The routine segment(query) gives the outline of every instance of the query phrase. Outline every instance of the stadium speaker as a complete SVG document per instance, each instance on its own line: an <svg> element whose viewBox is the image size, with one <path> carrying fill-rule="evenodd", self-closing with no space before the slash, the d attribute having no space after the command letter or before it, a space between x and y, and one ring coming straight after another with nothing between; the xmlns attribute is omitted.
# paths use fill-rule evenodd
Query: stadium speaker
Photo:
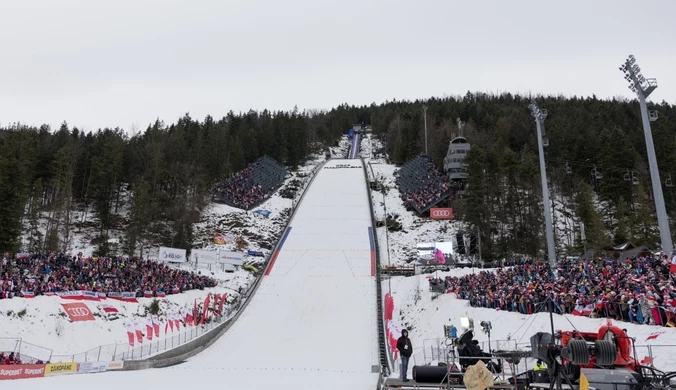
<svg viewBox="0 0 676 390"><path fill-rule="evenodd" d="M458 248L458 254L464 255L466 254L464 242L464 237L462 233L458 233L457 232L456 237Z"/></svg>
<svg viewBox="0 0 676 390"><path fill-rule="evenodd" d="M547 365L553 363L553 357L550 351L556 348L555 340L552 334L544 332L539 332L531 337L531 345L532 357L544 361Z"/></svg>
<svg viewBox="0 0 676 390"><path fill-rule="evenodd" d="M470 238L470 243L469 254L472 255L476 254L477 252L477 242L478 244L477 236L475 235L471 235Z"/></svg>
<svg viewBox="0 0 676 390"><path fill-rule="evenodd" d="M413 366L413 379L418 383L427 383L444 384L449 382L453 385L463 385L463 374L459 372L449 372L449 368L446 366Z"/></svg>

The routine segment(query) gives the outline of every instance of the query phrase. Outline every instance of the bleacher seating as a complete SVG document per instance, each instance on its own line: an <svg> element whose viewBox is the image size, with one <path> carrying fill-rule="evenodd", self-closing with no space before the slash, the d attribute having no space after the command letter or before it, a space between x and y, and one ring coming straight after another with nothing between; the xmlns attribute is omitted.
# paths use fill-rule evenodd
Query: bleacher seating
<svg viewBox="0 0 676 390"><path fill-rule="evenodd" d="M447 180L434 166L427 156L423 155L418 155L401 166L398 172L397 183L399 187L402 198L407 208L414 210L419 214L424 212L436 204L450 195L450 186Z"/></svg>
<svg viewBox="0 0 676 390"><path fill-rule="evenodd" d="M244 170L237 172L230 178L222 182L217 183L212 190L215 200L229 205L233 207L249 210L259 205L269 198L283 183L286 177L289 173L284 167L268 156L264 156L248 165Z"/></svg>

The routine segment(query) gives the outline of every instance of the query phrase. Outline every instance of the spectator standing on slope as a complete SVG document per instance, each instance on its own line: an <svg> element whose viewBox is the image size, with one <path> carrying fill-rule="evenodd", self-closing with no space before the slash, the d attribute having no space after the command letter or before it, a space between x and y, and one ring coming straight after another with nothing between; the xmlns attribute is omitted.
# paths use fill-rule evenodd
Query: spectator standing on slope
<svg viewBox="0 0 676 390"><path fill-rule="evenodd" d="M397 344L397 349L401 357L402 363L401 369L402 375L402 380L408 383L407 374L409 359L412 354L412 350L413 350L411 342L408 336L408 332L405 328L402 331L402 336L398 339Z"/></svg>

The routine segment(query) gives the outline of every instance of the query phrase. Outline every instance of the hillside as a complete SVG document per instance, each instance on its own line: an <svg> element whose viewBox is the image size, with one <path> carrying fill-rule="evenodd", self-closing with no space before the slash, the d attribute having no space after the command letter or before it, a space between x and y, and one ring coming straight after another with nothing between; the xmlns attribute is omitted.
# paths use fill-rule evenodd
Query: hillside
<svg viewBox="0 0 676 390"><path fill-rule="evenodd" d="M371 124L374 133L383 143L391 164L401 164L425 149L422 102L395 101L358 107L345 104L327 111L230 113L218 121L210 116L199 122L187 115L170 125L158 121L132 136L119 129L104 129L86 133L65 123L55 132L48 127L30 128L18 125L0 129L0 251L68 249L68 236L81 220L97 233L92 239L97 253L107 254L115 243L121 253L135 253L152 242L187 248L194 241L192 226L198 222L214 183L266 154L292 168L304 162L313 153L340 146L338 139L353 123ZM592 97L537 96L538 105L549 112L545 125L549 145L545 154L555 212L559 253L579 254L584 246L594 248L627 242L656 248L658 239L638 103L623 99L603 100ZM464 133L472 147L467 157L469 180L466 195L453 203L470 229L480 228L483 258L490 260L508 257L515 253L537 256L544 252L543 223L534 120L528 110L529 97L509 94L495 95L468 92L465 96L427 99L429 156L440 169L450 140L457 134L456 119L466 122ZM673 224L676 219L676 193L674 185L676 160L676 112L673 106L664 102L650 105L660 118L651 124L668 209ZM586 242L580 242L580 221L585 224ZM125 231L124 237L112 237L111 230ZM20 238L27 228L31 240L21 242ZM125 219L118 218L120 210L128 210ZM40 218L48 218L47 226L40 227Z"/></svg>

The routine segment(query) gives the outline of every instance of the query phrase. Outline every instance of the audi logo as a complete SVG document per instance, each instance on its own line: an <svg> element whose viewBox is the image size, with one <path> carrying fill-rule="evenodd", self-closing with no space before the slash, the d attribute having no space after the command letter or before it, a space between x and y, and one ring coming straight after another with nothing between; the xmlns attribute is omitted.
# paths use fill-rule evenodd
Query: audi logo
<svg viewBox="0 0 676 390"><path fill-rule="evenodd" d="M451 215L451 211L449 210L433 210L432 214L436 217L450 217Z"/></svg>
<svg viewBox="0 0 676 390"><path fill-rule="evenodd" d="M80 307L76 307L78 308L71 308L67 309L70 316L75 317L83 317L88 316L92 313L86 308Z"/></svg>

